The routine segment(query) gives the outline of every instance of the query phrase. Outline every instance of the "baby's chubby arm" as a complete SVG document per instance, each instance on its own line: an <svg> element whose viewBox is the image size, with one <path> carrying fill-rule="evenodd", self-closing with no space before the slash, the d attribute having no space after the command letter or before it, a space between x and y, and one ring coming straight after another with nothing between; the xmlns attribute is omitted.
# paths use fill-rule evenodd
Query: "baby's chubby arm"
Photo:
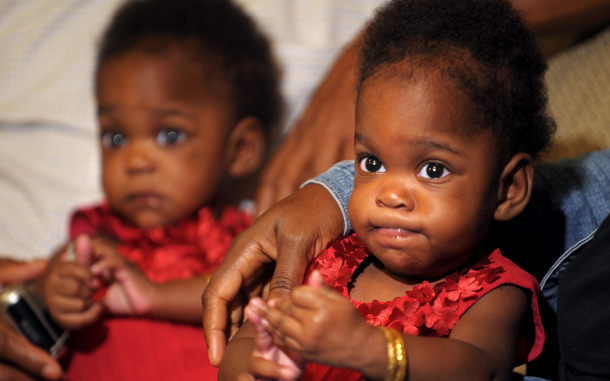
<svg viewBox="0 0 610 381"><path fill-rule="evenodd" d="M102 302L105 308L114 315L133 316L144 316L190 323L200 323L202 316L200 301L200 296L207 283L207 277L203 276L190 279L173 281L160 284L152 282L136 265L125 258L118 252L118 243L110 238L101 236L91 238L91 243L93 255L96 259L91 268L91 272L103 280L107 286Z"/></svg>
<svg viewBox="0 0 610 381"><path fill-rule="evenodd" d="M507 380L514 366L517 341L527 314L529 301L525 291L513 286L502 286L488 293L470 308L455 326L448 339L443 339L403 335L408 359L407 378L412 381L428 379L443 380ZM301 286L295 289L289 300L271 302L269 307L263 306L258 312L268 324L268 330L285 343L286 350L296 353L304 359L332 366L356 369L369 379L382 380L386 377L388 364L387 343L383 332L366 323L349 301L328 287ZM313 273L312 278L319 276Z"/></svg>

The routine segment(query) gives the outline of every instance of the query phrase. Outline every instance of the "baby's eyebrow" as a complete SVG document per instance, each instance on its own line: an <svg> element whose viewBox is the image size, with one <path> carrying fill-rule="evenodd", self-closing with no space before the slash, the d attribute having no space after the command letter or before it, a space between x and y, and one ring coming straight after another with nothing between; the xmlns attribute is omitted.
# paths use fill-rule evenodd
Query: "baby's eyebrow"
<svg viewBox="0 0 610 381"><path fill-rule="evenodd" d="M358 142L364 145L366 145L371 143L371 141L366 135L361 133L362 132L355 132L354 138L355 142Z"/></svg>
<svg viewBox="0 0 610 381"><path fill-rule="evenodd" d="M113 107L111 106L98 106L97 109L97 115L109 114L112 113L113 109Z"/></svg>
<svg viewBox="0 0 610 381"><path fill-rule="evenodd" d="M410 148L413 149L422 147L425 148L430 148L448 151L456 155L463 156L465 153L455 149L450 145L444 142L440 142L433 139L427 138L422 139L418 140L409 143Z"/></svg>
<svg viewBox="0 0 610 381"><path fill-rule="evenodd" d="M154 112L155 116L160 117L170 117L174 116L178 117L182 117L190 119L195 119L195 115L191 113L186 112L177 108L165 108L161 109L158 109L154 110Z"/></svg>

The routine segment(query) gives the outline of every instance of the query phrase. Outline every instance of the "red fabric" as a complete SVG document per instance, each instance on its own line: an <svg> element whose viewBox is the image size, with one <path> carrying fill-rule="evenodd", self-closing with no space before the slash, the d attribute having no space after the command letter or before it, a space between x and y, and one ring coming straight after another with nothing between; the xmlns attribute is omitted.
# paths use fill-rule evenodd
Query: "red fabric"
<svg viewBox="0 0 610 381"><path fill-rule="evenodd" d="M148 380L201 380L216 379L217 369L209 364L202 326L152 319L111 317L71 334L68 346L68 356L62 360L67 365L66 374L71 381L90 380ZM173 280L188 279L200 274L212 273L223 259L234 237L251 223L252 217L234 208L227 208L222 212L220 220L216 220L209 208L200 209L197 217L173 226L143 231L129 225L111 211L107 204L78 211L73 215L70 232L72 238L80 234L108 234L120 239L120 253L137 265L153 282L160 283Z"/></svg>
<svg viewBox="0 0 610 381"><path fill-rule="evenodd" d="M405 294L390 301L374 301L367 303L350 300L367 322L375 326L383 325L408 334L431 337L447 337L461 316L481 297L499 286L509 284L518 286L528 291L531 296L532 324L535 329L534 337L528 338L519 345L518 362L531 361L539 355L544 343L544 332L538 307L539 286L535 278L501 255L500 250L496 250L474 265L451 274L442 282L433 287L425 281ZM365 247L355 234L335 243L328 249L319 255L310 267L306 275L306 280L313 270L319 270L327 284L349 299L348 286L353 279L354 272L369 255ZM355 370L334 368L310 362L307 366L303 380L364 380L361 374Z"/></svg>
<svg viewBox="0 0 610 381"><path fill-rule="evenodd" d="M225 208L217 221L209 207L201 208L196 217L168 227L160 227L145 231L132 226L112 212L108 204L101 205L77 211L72 217L70 228L71 240L80 234L98 234L103 233L117 238L121 243L119 250L121 254L135 264L154 282L160 283L172 280L191 278L199 274L213 272L222 261L234 237L251 224L252 217L234 207Z"/></svg>

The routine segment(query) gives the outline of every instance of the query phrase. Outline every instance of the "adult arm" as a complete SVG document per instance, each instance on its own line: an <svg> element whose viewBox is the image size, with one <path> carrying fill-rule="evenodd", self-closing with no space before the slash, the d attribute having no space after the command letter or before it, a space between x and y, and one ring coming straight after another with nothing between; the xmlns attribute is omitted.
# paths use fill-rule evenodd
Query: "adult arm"
<svg viewBox="0 0 610 381"><path fill-rule="evenodd" d="M355 121L355 79L357 63L357 50L361 39L359 35L341 54L315 92L301 117L273 156L263 173L256 198L259 215L276 202L295 191L304 181L318 175L340 160L353 159L353 137Z"/></svg>
<svg viewBox="0 0 610 381"><path fill-rule="evenodd" d="M5 325L0 322L0 379L15 380L32 380L36 379L57 380L61 378L62 374L61 367L49 354L34 345ZM46 261L35 261L28 263L23 263L0 259L0 283L11 283L29 280L42 274L46 268Z"/></svg>
<svg viewBox="0 0 610 381"><path fill-rule="evenodd" d="M606 0L583 0L579 1L567 0L512 0L512 3L518 8L523 10L526 18L530 26L538 36L542 36L555 33L568 31L577 32L584 32L598 29L610 22L610 1Z"/></svg>

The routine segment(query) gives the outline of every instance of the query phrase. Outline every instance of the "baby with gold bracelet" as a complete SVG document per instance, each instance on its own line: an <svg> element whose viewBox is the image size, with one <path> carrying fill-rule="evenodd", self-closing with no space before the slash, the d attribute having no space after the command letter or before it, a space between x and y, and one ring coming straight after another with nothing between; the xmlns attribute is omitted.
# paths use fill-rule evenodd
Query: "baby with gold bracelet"
<svg viewBox="0 0 610 381"><path fill-rule="evenodd" d="M505 0L394 0L379 9L365 32L361 49L357 89L355 139L355 180L348 211L355 234L334 243L316 258L305 275L307 285L295 288L288 301L252 299L245 312L249 320L228 344L219 373L219 379L350 380L508 380L514 367L537 357L543 347L544 335L537 303L539 291L536 280L495 249L502 222L517 216L529 201L533 179L533 161L550 142L556 126L546 111L547 103L543 81L546 65L531 32L525 26L519 13Z"/></svg>

